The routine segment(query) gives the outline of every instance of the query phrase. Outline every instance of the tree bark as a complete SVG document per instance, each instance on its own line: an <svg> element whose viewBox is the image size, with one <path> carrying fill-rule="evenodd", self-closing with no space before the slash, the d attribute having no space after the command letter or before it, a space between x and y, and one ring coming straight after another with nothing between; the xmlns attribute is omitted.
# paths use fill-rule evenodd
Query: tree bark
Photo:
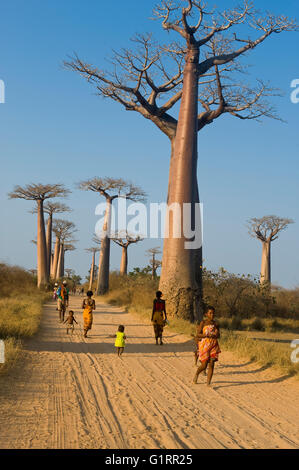
<svg viewBox="0 0 299 470"><path fill-rule="evenodd" d="M271 242L269 241L264 241L262 247L262 256L261 269L260 284L262 285L266 284L270 286L271 284Z"/></svg>
<svg viewBox="0 0 299 470"><path fill-rule="evenodd" d="M54 251L54 255L52 267L51 272L51 277L56 280L57 278L57 269L59 256L60 250L60 239L56 236L55 246Z"/></svg>
<svg viewBox="0 0 299 470"><path fill-rule="evenodd" d="M128 253L127 255L128 250L128 246L122 246L122 254L120 268L120 275L123 276L127 275L128 257Z"/></svg>
<svg viewBox="0 0 299 470"><path fill-rule="evenodd" d="M101 246L99 262L98 275L96 293L98 295L103 295L108 292L109 288L109 276L110 254L110 237L111 215L111 207L112 203L111 199L106 199L106 208L103 227L104 235L101 241Z"/></svg>
<svg viewBox="0 0 299 470"><path fill-rule="evenodd" d="M60 242L59 255L57 269L56 275L56 279L63 277L62 268L63 270L63 261L64 247L64 243L62 242Z"/></svg>
<svg viewBox="0 0 299 470"><path fill-rule="evenodd" d="M53 217L51 213L50 213L48 217L47 226L46 240L47 252L47 269L48 279L50 276L51 271L52 245L52 219Z"/></svg>
<svg viewBox="0 0 299 470"><path fill-rule="evenodd" d="M172 152L169 175L168 200L168 206L174 203L179 204L181 220L183 220L183 203L191 203L191 214L194 213L195 203L199 203L197 181L197 136L198 130L197 126L198 104L198 74L197 67L199 56L198 48L190 44L186 57L182 96L175 140L172 144ZM200 251L185 247L186 238L182 232L180 237L175 237L175 230L179 221L170 212L169 217L169 236L164 241L160 288L167 302L167 310L170 315L179 316L193 322L199 319L200 287L198 283L200 276L198 269L200 261L199 257Z"/></svg>
<svg viewBox="0 0 299 470"><path fill-rule="evenodd" d="M38 199L37 204L37 247L37 259L38 283L38 287L41 287L47 284L48 280L47 261L47 253L45 231L44 217L43 206L43 201Z"/></svg>
<svg viewBox="0 0 299 470"><path fill-rule="evenodd" d="M89 289L90 290L92 290L93 279L94 275L95 257L95 252L93 252L92 256L92 260L90 272Z"/></svg>

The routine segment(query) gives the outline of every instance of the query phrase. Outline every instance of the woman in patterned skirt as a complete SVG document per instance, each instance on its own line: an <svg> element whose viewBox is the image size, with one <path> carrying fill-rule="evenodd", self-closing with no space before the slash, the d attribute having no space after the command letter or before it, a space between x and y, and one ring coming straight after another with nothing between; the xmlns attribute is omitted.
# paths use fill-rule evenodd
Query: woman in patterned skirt
<svg viewBox="0 0 299 470"><path fill-rule="evenodd" d="M208 364L207 385L210 385L214 370L214 365L217 360L218 362L218 356L221 351L219 345L218 340L220 337L220 333L218 324L214 321L215 311L215 307L209 306L204 321L202 321L198 327L196 338L197 338L198 344L197 352L198 358L201 364L198 368L194 377L193 381L196 385L199 374L206 369Z"/></svg>
<svg viewBox="0 0 299 470"><path fill-rule="evenodd" d="M83 312L83 317L84 327L83 325L84 332L84 336L86 339L88 330L90 330L92 326L93 318L93 311L96 307L94 298L92 300L93 292L88 290L87 294L87 298L84 299L82 304Z"/></svg>

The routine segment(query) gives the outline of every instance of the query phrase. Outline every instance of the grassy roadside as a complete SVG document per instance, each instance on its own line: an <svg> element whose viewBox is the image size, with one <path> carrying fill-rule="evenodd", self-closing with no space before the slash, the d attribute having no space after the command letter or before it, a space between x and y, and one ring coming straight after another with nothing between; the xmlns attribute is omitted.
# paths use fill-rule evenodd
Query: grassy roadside
<svg viewBox="0 0 299 470"><path fill-rule="evenodd" d="M291 362L291 356L292 350L289 342L283 343L267 340L267 331L264 332L265 341L260 338L251 338L246 336L246 331L242 331L242 334L225 328L221 328L221 338L220 342L222 350L233 351L240 357L255 361L263 366L271 366L279 369L286 374L295 375L299 378L299 363L296 364ZM143 297L140 303L138 301L140 295L139 289L132 293L128 293L128 290L111 290L109 294L98 298L99 301L118 306L122 306L129 312L137 315L144 320L148 321L151 313L152 291L152 286L148 286L151 291L151 297L147 291L143 293ZM178 333L192 337L195 332L195 325L185 320L177 318L170 318L170 325L166 327ZM268 331L274 331L270 323L265 321ZM286 331L291 329L291 324L286 321L285 326ZM282 338L284 333L280 332ZM296 335L294 332L294 340ZM145 302L148 305L144 306ZM297 324L295 326L297 330Z"/></svg>
<svg viewBox="0 0 299 470"><path fill-rule="evenodd" d="M0 339L4 340L5 350L5 363L0 365L0 375L4 374L18 359L22 350L22 339L31 337L37 332L39 325L42 311L43 303L49 298L49 294L37 292L30 295L21 294L15 298L4 298L0 299Z"/></svg>

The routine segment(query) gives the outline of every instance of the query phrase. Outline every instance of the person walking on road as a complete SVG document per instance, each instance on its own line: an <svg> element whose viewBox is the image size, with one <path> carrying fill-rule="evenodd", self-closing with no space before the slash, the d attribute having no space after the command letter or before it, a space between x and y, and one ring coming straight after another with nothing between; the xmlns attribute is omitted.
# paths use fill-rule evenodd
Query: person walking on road
<svg viewBox="0 0 299 470"><path fill-rule="evenodd" d="M155 337L156 341L156 345L158 345L158 341L160 338L160 345L163 345L162 337L163 331L163 329L167 321L166 309L165 300L161 300L162 294L161 290L156 292L156 297L153 302L153 308L151 320L152 324L153 324Z"/></svg>
<svg viewBox="0 0 299 470"><path fill-rule="evenodd" d="M220 338L220 334L219 325L214 321L215 311L215 307L209 306L204 320L200 324L198 327L196 338L198 341L198 347L197 352L198 358L201 363L196 372L193 381L196 385L199 374L204 371L208 368L207 380L207 384L209 387L213 375L215 362L218 361L218 356L221 351L219 346L218 339Z"/></svg>
<svg viewBox="0 0 299 470"><path fill-rule="evenodd" d="M63 280L63 283L58 287L57 292L57 307L59 314L59 320L61 323L65 320L64 319L65 312L69 302L69 292L67 286L67 282Z"/></svg>
<svg viewBox="0 0 299 470"><path fill-rule="evenodd" d="M96 300L92 299L93 293L92 291L88 291L87 294L87 298L84 299L82 304L83 312L83 319L84 323L83 327L84 331L84 336L86 339L87 335L87 332L92 328L93 316L93 312L96 308L95 301Z"/></svg>

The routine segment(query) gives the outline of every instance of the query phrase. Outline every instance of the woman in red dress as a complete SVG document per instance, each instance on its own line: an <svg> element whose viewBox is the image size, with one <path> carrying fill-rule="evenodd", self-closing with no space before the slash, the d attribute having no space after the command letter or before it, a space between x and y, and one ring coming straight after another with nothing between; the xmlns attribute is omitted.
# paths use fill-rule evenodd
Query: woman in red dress
<svg viewBox="0 0 299 470"><path fill-rule="evenodd" d="M214 365L217 360L218 362L218 356L221 351L219 345L218 340L220 337L220 333L218 324L214 321L215 311L215 307L209 306L205 318L198 327L196 338L198 342L197 354L201 364L198 368L194 377L193 381L196 385L199 374L206 369L208 364L207 385L210 385L214 370Z"/></svg>

